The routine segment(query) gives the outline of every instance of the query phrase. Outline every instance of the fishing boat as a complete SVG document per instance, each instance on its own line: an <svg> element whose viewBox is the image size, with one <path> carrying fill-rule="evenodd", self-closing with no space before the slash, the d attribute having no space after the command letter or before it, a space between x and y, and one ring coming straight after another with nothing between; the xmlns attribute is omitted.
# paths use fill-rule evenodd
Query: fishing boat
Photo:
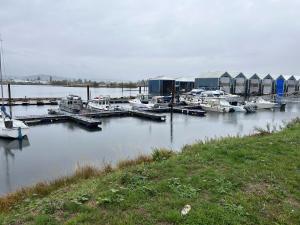
<svg viewBox="0 0 300 225"><path fill-rule="evenodd" d="M0 74L1 90L2 104L1 108L0 125L0 138L10 138L17 139L17 138L21 139L29 133L29 128L24 122L14 119L12 119L11 115L8 114L4 105L3 83L2 64L2 58L1 51L2 47L1 45L0 52Z"/></svg>
<svg viewBox="0 0 300 225"><path fill-rule="evenodd" d="M87 107L87 109L89 109L93 111L107 111L111 109L110 98L110 96L99 96L92 99L92 100L88 102Z"/></svg>
<svg viewBox="0 0 300 225"><path fill-rule="evenodd" d="M62 99L59 104L59 109L62 111L73 113L79 113L83 108L83 102L80 96L74 95L68 95L67 97Z"/></svg>

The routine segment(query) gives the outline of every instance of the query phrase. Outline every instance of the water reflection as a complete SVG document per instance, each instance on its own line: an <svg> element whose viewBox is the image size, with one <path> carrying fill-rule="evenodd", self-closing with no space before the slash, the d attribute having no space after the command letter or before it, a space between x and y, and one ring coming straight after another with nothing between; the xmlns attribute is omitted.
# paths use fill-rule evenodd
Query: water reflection
<svg viewBox="0 0 300 225"><path fill-rule="evenodd" d="M13 140L7 139L0 139L0 148L3 152L4 158L5 158L4 162L5 166L4 165L5 174L5 178L4 182L6 187L6 190L10 192L11 191L13 190L11 183L10 164L10 160L12 164L13 163L15 158L15 154L14 151L17 150L22 151L23 148L30 146L30 145L29 141L27 137L22 138L24 139L17 139Z"/></svg>
<svg viewBox="0 0 300 225"><path fill-rule="evenodd" d="M300 104L288 104L285 112L267 110L251 114L237 113L227 114L209 113L204 117L191 116L178 113L170 114L166 113L167 117L167 122L158 122L131 117L101 118L103 131L90 132L77 124L68 122L34 126L30 127L30 144L24 140L21 144L17 141L0 140L0 188L0 195L15 190L20 187L30 185L40 181L54 179L60 176L71 174L78 163L81 165L86 164L101 166L106 162L110 162L114 164L121 160L133 158L141 154L151 154L154 148L166 148L178 151L183 145L193 143L198 140L204 140L212 138L233 135L245 135L253 133L255 127L261 127L265 128L268 123L272 126L275 124L279 125L283 120L288 121L295 117L299 116ZM47 112L48 106L33 106L23 107L13 107L14 114L19 115L23 115L35 113L42 114ZM26 147L26 150L21 151L21 149Z"/></svg>

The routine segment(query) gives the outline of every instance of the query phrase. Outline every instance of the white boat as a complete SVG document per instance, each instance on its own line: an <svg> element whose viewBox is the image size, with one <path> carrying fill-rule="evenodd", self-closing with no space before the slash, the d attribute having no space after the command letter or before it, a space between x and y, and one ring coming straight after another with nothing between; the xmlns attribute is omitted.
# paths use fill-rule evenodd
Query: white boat
<svg viewBox="0 0 300 225"><path fill-rule="evenodd" d="M154 108L154 104L150 103L143 103L140 98L134 98L136 99L129 100L129 102L130 106L134 109L149 109Z"/></svg>
<svg viewBox="0 0 300 225"><path fill-rule="evenodd" d="M153 96L150 100L148 96L142 95L138 95L136 99L130 100L129 101L130 106L135 109L150 109L154 108L165 107L169 106L171 101L171 97L169 96Z"/></svg>
<svg viewBox="0 0 300 225"><path fill-rule="evenodd" d="M263 99L263 98L260 97L251 102L247 102L246 105L249 106L253 106L257 109L272 109L276 107L277 105L277 103L271 102Z"/></svg>
<svg viewBox="0 0 300 225"><path fill-rule="evenodd" d="M23 122L15 119L12 119L10 115L6 112L4 104L3 95L3 89L2 70L2 60L1 53L2 46L0 46L0 74L1 90L2 104L1 108L0 125L0 138L11 138L15 139L18 138L20 139L27 135L29 131L29 127Z"/></svg>
<svg viewBox="0 0 300 225"><path fill-rule="evenodd" d="M88 102L87 107L89 109L93 111L107 111L111 109L110 98L110 96L99 96L92 99L92 100Z"/></svg>
<svg viewBox="0 0 300 225"><path fill-rule="evenodd" d="M29 127L23 122L18 120L7 118L9 117L3 117L3 114L0 119L0 137L5 138L11 138L15 139L19 138L20 139L28 135L29 131Z"/></svg>
<svg viewBox="0 0 300 225"><path fill-rule="evenodd" d="M217 112L227 113L230 112L234 112L232 105L231 105L225 101L221 99L210 99L200 104L201 108L206 111Z"/></svg>
<svg viewBox="0 0 300 225"><path fill-rule="evenodd" d="M233 105L231 104L227 101L223 99L220 100L220 105L224 107L231 108L235 111L233 112L246 112L246 110L243 105Z"/></svg>

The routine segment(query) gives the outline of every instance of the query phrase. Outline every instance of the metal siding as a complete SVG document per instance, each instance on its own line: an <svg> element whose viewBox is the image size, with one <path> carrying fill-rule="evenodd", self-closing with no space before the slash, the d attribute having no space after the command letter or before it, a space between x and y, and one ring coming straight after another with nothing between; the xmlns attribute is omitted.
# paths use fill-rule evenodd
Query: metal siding
<svg viewBox="0 0 300 225"><path fill-rule="evenodd" d="M263 93L264 95L271 94L272 94L273 80L271 79L263 79L262 84Z"/></svg>
<svg viewBox="0 0 300 225"><path fill-rule="evenodd" d="M214 89L218 89L219 87L219 78L196 78L195 81L196 88L203 88Z"/></svg>
<svg viewBox="0 0 300 225"><path fill-rule="evenodd" d="M288 93L292 93L296 91L296 81L294 80L287 80L287 91Z"/></svg>
<svg viewBox="0 0 300 225"><path fill-rule="evenodd" d="M220 80L220 89L226 92L226 93L230 93L231 91L231 81L230 77L226 76L228 77L221 77Z"/></svg>
<svg viewBox="0 0 300 225"><path fill-rule="evenodd" d="M257 79L250 79L249 82L249 93L252 94L259 93L259 80Z"/></svg>
<svg viewBox="0 0 300 225"><path fill-rule="evenodd" d="M246 79L242 77L240 78L235 78L235 93L238 94L244 94L246 89Z"/></svg>

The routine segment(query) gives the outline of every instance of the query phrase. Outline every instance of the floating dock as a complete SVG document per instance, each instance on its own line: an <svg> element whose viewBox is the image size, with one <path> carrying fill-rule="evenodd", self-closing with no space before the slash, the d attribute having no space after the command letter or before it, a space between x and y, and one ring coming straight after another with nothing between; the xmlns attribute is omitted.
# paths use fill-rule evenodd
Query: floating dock
<svg viewBox="0 0 300 225"><path fill-rule="evenodd" d="M112 111L90 112L83 112L79 114L75 114L64 112L51 110L53 111L51 112L56 114L35 115L25 116L16 116L15 119L25 122L29 125L47 124L51 123L60 122L72 121L84 126L88 128L97 128L102 123L98 118L112 117L133 116L152 120L161 122L166 121L166 115L160 115L148 112L139 111L133 110L124 110Z"/></svg>
<svg viewBox="0 0 300 225"><path fill-rule="evenodd" d="M61 114L51 115L45 114L47 115L38 115L24 116L20 116L14 117L18 120L25 122L29 125L47 124L51 123L60 122L72 121L91 129L99 127L101 123L101 121L86 117L78 115Z"/></svg>
<svg viewBox="0 0 300 225"><path fill-rule="evenodd" d="M192 106L194 107L188 106L175 106L177 107L173 107L173 109L170 107L164 107L149 109L146 110L146 112L161 113L165 113L169 112L178 113L189 115L198 116L205 116L206 112L207 111L204 111L198 107Z"/></svg>
<svg viewBox="0 0 300 225"><path fill-rule="evenodd" d="M18 106L37 105L58 105L58 102L63 98L59 97L26 97L22 98L4 98L4 105L9 106ZM111 104L124 104L129 103L130 97L121 97L119 98L111 98L110 101ZM87 100L82 103L87 104Z"/></svg>

